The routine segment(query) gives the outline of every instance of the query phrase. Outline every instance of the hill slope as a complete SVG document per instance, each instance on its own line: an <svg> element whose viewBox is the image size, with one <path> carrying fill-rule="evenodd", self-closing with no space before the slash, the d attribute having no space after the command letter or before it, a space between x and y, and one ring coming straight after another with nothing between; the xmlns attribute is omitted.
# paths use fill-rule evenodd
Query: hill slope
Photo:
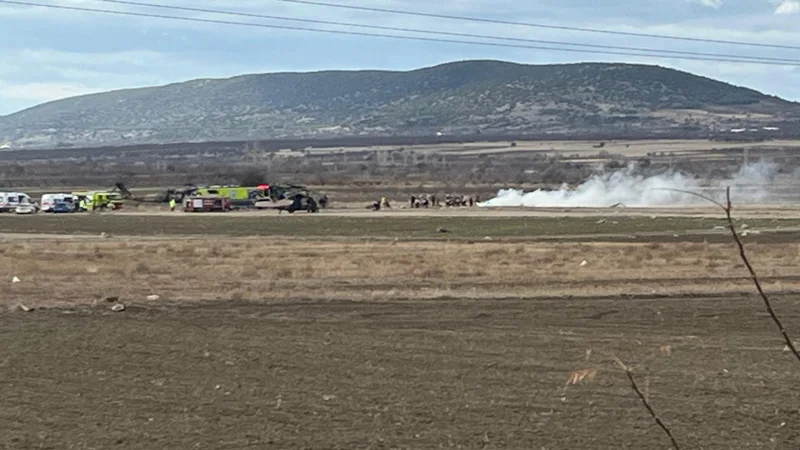
<svg viewBox="0 0 800 450"><path fill-rule="evenodd" d="M15 146L89 145L201 140L256 139L356 135L427 134L439 131L449 134L542 132L555 133L595 132L601 130L644 130L655 134L680 127L693 132L734 127L743 121L775 124L799 115L800 105L744 88L674 70L645 65L592 63L557 65L524 65L494 61L465 61L405 72L375 71L336 71L245 75L221 80L202 79L159 87L115 91L54 101L0 118L0 144L7 142Z"/></svg>

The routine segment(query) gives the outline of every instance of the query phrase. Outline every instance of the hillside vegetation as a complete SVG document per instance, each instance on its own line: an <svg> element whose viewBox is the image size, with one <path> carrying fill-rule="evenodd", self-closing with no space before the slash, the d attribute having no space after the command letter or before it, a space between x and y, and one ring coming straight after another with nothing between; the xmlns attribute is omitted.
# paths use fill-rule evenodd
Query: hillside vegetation
<svg viewBox="0 0 800 450"><path fill-rule="evenodd" d="M538 133L565 134L603 130L638 131L655 134L679 130L694 133L758 124L779 124L800 117L800 105L748 89L670 69L643 65L591 63L556 65L525 65L494 61L465 61L405 72L377 71L335 71L244 75L227 79L203 79L157 87L125 90L82 96L51 102L0 118L0 145L6 143L16 147L150 143L185 141L332 137L341 136L422 135L440 132L445 134Z"/></svg>

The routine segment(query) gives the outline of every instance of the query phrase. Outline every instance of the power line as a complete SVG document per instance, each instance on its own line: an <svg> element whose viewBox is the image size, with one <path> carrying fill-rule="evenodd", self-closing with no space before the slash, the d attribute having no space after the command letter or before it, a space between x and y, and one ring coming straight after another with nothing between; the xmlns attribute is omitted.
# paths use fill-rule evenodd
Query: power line
<svg viewBox="0 0 800 450"><path fill-rule="evenodd" d="M766 61L736 58L719 58L684 56L666 56L662 54L601 50L590 50L518 44L425 37L361 32L356 31L321 29L281 25L243 22L214 19L208 19L176 16L148 13L87 8L74 6L56 5L14 0L0 0L0 4L7 4L106 14L128 16L174 20L190 22L254 27L259 28L312 32L341 35L368 37L376 37L407 40L428 42L449 43L495 47L540 50L560 52L599 54L659 58L667 57L677 59L716 62L740 63L782 66L799 66L795 63Z"/></svg>
<svg viewBox="0 0 800 450"><path fill-rule="evenodd" d="M648 48L581 43L547 40L543 40L465 33L427 30L411 28L363 24L324 20L280 16L202 8L177 6L122 0L94 0L99 2L153 8L234 16L296 22L370 29L439 35L463 38L484 39L542 44L605 49L667 54L672 55L686 55L719 58L751 59L756 60L782 62L800 65L800 60L796 59L729 54L709 53Z"/></svg>
<svg viewBox="0 0 800 450"><path fill-rule="evenodd" d="M483 18L420 12L409 11L372 7L347 5L309 0L274 0L289 3L302 4L364 11L406 15L455 20L540 28L594 33L662 39L736 45L784 49L800 50L800 46L760 43L740 41L687 37L647 33L629 32L568 26L561 26Z"/></svg>

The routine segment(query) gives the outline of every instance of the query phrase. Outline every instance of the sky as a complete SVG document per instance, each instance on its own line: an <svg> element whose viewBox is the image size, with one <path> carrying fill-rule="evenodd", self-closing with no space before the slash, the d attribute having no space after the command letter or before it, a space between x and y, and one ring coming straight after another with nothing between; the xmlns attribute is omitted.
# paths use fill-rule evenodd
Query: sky
<svg viewBox="0 0 800 450"><path fill-rule="evenodd" d="M121 88L152 86L200 78L219 78L251 73L337 69L376 69L409 70L457 60L492 59L537 64L595 61L655 64L714 78L800 102L800 67L680 60L672 58L611 55L398 40L378 37L354 36L89 13L0 3L0 115L9 114L38 104L66 97ZM605 0L456 0L434 2L429 0L327 0L333 3L564 26L800 46L800 0L652 0L645 2ZM162 5L197 7L257 14L507 37L655 48L669 50L800 59L800 50L764 48L619 36L368 12L288 3L277 0L149 0ZM38 3L292 26L347 30L352 28L164 10L86 0L30 0Z"/></svg>

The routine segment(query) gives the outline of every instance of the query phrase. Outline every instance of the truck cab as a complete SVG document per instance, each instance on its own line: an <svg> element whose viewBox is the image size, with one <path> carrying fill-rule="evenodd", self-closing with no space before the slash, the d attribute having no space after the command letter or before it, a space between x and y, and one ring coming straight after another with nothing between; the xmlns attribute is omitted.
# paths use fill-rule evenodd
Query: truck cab
<svg viewBox="0 0 800 450"><path fill-rule="evenodd" d="M105 209L110 209L112 210L121 209L123 204L121 195L115 192L95 191L88 192L72 192L73 201L78 207L79 210L84 210L81 205L84 205L86 211L91 211Z"/></svg>

